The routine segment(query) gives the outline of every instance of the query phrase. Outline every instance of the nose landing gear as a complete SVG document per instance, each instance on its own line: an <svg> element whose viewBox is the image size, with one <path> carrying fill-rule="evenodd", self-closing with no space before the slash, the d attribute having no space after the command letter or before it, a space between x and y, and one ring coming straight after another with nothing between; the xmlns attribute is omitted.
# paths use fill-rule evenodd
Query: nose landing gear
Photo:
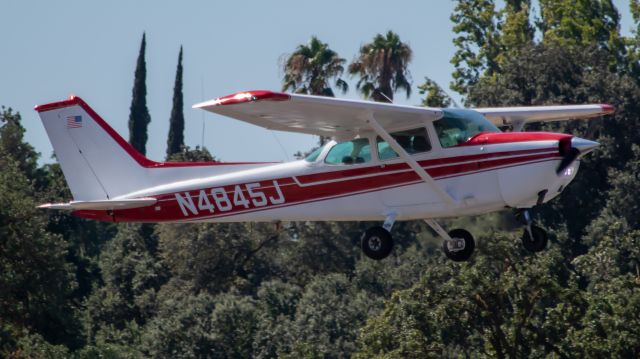
<svg viewBox="0 0 640 359"><path fill-rule="evenodd" d="M521 239L525 249L533 253L539 252L545 249L548 243L548 239L547 232L539 226L535 225L532 219L528 210L524 210L519 213L516 213L516 217L520 219L524 222L525 226Z"/></svg>

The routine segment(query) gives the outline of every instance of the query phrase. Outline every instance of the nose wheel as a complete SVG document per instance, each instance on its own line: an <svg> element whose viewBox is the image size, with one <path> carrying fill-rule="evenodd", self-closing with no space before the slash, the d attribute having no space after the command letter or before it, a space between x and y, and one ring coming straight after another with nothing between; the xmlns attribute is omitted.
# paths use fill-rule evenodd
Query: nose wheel
<svg viewBox="0 0 640 359"><path fill-rule="evenodd" d="M533 224L523 230L523 234L521 239L524 247L527 250L534 253L539 252L545 249L548 243L548 239L547 232L543 229Z"/></svg>
<svg viewBox="0 0 640 359"><path fill-rule="evenodd" d="M524 210L519 217L524 221L525 227L521 238L523 245L527 251L534 253L539 252L543 250L547 247L548 241L548 236L546 231L540 227L534 224L532 219L528 210Z"/></svg>

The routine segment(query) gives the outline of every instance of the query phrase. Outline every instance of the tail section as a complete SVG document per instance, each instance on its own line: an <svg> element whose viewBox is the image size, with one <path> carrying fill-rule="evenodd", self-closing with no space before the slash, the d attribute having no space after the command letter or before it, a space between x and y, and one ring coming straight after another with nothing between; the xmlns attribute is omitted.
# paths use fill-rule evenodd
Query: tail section
<svg viewBox="0 0 640 359"><path fill-rule="evenodd" d="M116 132L80 98L72 96L67 100L35 107L38 111L68 184L75 200L85 201L111 199L146 187L146 166L154 163L139 153Z"/></svg>
<svg viewBox="0 0 640 359"><path fill-rule="evenodd" d="M74 198L64 209L72 209L80 206L79 202L91 202L100 208L107 206L118 208L144 205L146 202L121 201L130 196L139 198L139 191L153 192L153 187L189 180L219 175L231 172L259 168L273 163L250 162L242 163L201 162L156 162L148 159L137 151L115 131L79 97L72 96L67 100L38 106L34 109L38 111L70 189ZM45 208L56 208L60 207L49 206Z"/></svg>

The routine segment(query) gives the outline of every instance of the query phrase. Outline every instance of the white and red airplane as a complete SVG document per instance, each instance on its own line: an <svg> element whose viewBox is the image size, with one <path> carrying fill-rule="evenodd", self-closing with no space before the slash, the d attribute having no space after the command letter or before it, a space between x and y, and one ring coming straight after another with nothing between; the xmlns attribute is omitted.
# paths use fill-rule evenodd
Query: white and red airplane
<svg viewBox="0 0 640 359"><path fill-rule="evenodd" d="M532 223L527 209L548 201L559 195L576 175L581 157L597 147L598 143L566 134L542 132L520 132L525 123L591 118L613 113L613 107L603 104L558 106L460 109L419 107L263 91L248 91L193 105L199 108L270 129L326 136L334 139L302 160L285 163L198 163L154 162L137 152L79 97L36 107L49 137L73 197L69 203L45 204L42 208L72 210L78 217L115 222L205 222L284 221L383 221L383 225L370 228L362 236L361 245L365 254L374 259L383 259L392 251L393 241L390 232L395 220L423 219L444 239L443 250L451 260L466 261L475 248L473 236L462 228L448 233L436 222L436 218L481 214L508 208L520 209L526 220L522 238L525 248L536 253L547 245L547 232ZM512 126L513 132L502 132L496 126Z"/></svg>

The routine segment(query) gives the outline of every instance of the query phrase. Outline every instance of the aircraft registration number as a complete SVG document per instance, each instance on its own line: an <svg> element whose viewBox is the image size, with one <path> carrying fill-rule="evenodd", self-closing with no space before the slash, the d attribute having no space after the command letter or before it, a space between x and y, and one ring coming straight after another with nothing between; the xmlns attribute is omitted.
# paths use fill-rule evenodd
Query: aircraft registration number
<svg viewBox="0 0 640 359"><path fill-rule="evenodd" d="M272 180L272 186L263 186L259 183L250 183L232 186L211 188L199 190L197 196L193 192L175 193L175 198L181 210L185 217L192 216L197 216L201 214L212 214L218 212L228 212L241 210L282 204L286 201L277 180Z"/></svg>

